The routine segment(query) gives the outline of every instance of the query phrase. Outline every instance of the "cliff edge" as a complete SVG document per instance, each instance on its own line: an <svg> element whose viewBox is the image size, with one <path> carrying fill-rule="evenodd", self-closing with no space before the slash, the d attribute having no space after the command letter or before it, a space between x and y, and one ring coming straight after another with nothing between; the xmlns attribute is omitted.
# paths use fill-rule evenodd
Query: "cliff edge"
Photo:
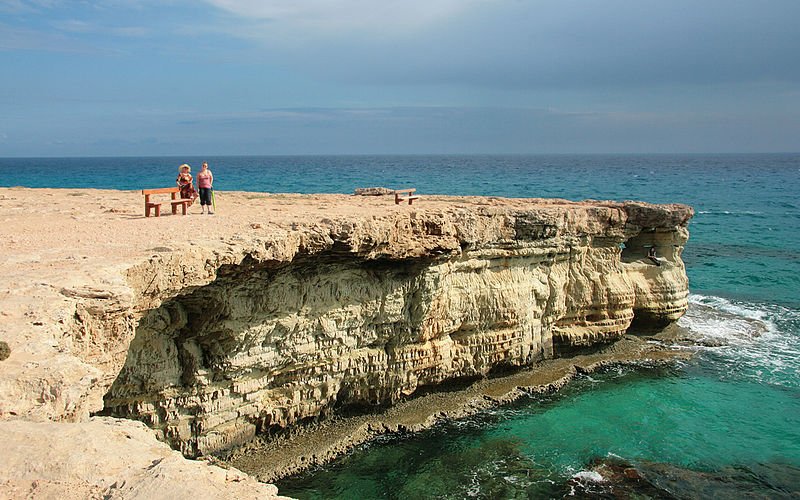
<svg viewBox="0 0 800 500"><path fill-rule="evenodd" d="M8 343L8 357L0 362L0 426L106 425L106 420L141 432L141 423L109 418L124 417L144 422L164 441L187 456L198 456L243 443L260 431L331 413L344 405L388 405L423 388L449 381L484 377L494 370L530 367L542 360L569 356L619 339L628 331L660 329L679 318L687 308L688 284L681 256L693 210L686 206L622 202L427 196L413 206L395 204L387 197L218 193L218 215L165 216L145 219L138 191L0 189L0 209L4 213L0 259L0 341ZM660 265L646 258L653 246ZM30 432L58 434L57 428ZM0 483L11 481L3 468Z"/></svg>

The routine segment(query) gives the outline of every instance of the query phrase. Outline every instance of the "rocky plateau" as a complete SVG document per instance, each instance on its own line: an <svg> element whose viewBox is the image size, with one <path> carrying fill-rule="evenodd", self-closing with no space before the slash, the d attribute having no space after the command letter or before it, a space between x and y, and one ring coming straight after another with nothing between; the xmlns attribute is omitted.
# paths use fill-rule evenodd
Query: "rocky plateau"
<svg viewBox="0 0 800 500"><path fill-rule="evenodd" d="M629 333L659 331L679 318L687 309L688 282L681 256L693 211L689 206L626 202L424 196L413 205L395 205L392 196L302 195L219 192L217 215L143 217L143 199L137 191L1 189L0 334L5 359L0 361L0 430L20 446L0 469L0 493L58 492L70 484L77 496L143 497L166 484L176 469L191 470L193 486L234 485L262 496L278 494L274 488L238 472L191 460L247 443L258 434L325 418L349 407L387 407L448 382L481 380L499 371L533 371L544 360L567 359L616 342ZM67 469L45 465L59 459L53 450L73 447L82 453L84 466ZM133 458L123 464L105 458L127 454ZM654 246L660 265L646 258Z"/></svg>

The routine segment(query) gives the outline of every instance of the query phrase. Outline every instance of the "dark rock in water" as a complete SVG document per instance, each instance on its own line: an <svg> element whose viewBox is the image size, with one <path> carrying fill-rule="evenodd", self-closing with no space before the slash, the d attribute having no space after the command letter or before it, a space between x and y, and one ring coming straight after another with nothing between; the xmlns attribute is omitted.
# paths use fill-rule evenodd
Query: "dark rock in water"
<svg viewBox="0 0 800 500"><path fill-rule="evenodd" d="M676 498L697 498L736 499L746 498L755 499L779 499L800 498L800 468L787 464L771 463L754 465L747 467L728 467L715 472L700 472L680 468L666 464L645 464L639 467L645 477L660 489L672 492Z"/></svg>
<svg viewBox="0 0 800 500"><path fill-rule="evenodd" d="M577 498L604 498L615 499L619 498L656 499L671 499L676 497L658 487L645 478L636 467L622 460L608 457L590 462L589 470L576 474L567 482L570 489L570 496Z"/></svg>
<svg viewBox="0 0 800 500"><path fill-rule="evenodd" d="M635 465L618 458L603 458L591 462L588 470L575 475L569 482L571 494L578 498L628 498L683 499L708 498L723 499L779 499L800 498L800 468L789 464L774 463L724 468L713 472L696 471L669 464L642 462Z"/></svg>
<svg viewBox="0 0 800 500"><path fill-rule="evenodd" d="M383 187L368 187L366 188L356 188L354 194L361 196L376 196L392 194L395 192L390 189Z"/></svg>
<svg viewBox="0 0 800 500"><path fill-rule="evenodd" d="M721 339L701 338L696 339L684 339L695 345L705 347L722 347L728 344Z"/></svg>
<svg viewBox="0 0 800 500"><path fill-rule="evenodd" d="M6 359L10 356L10 348L7 343L8 342L3 341L0 341L0 361L2 361Z"/></svg>

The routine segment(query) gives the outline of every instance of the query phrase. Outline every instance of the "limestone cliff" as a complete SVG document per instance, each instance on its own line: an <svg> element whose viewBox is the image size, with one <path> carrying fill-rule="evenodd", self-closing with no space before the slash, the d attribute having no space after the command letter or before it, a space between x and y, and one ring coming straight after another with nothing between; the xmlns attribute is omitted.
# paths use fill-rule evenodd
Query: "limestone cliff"
<svg viewBox="0 0 800 500"><path fill-rule="evenodd" d="M496 369L525 366L618 339L634 324L638 328L659 328L679 318L687 308L688 284L681 255L693 209L680 205L530 200L465 204L451 201L436 207L333 216L271 232L232 236L220 242L156 255L127 269L124 298L102 307L86 303L74 320L90 339L107 345L85 350L84 362L117 376L104 398L103 414L140 419L189 457L234 446L273 426L285 427L345 405L389 404L422 388L451 380L483 376ZM94 399L112 381L106 377L75 406L101 410ZM658 267L646 259L647 249L654 245L662 264Z"/></svg>

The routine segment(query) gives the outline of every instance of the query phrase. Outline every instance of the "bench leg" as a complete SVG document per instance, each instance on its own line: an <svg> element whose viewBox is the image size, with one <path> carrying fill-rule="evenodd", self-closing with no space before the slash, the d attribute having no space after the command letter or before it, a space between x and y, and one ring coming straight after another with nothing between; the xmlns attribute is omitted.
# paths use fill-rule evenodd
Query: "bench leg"
<svg viewBox="0 0 800 500"><path fill-rule="evenodd" d="M187 215L187 203L183 203L182 206L182 215Z"/></svg>
<svg viewBox="0 0 800 500"><path fill-rule="evenodd" d="M156 217L160 217L160 205L157 205L154 207L155 211L155 215Z"/></svg>
<svg viewBox="0 0 800 500"><path fill-rule="evenodd" d="M145 215L146 217L150 217L150 205L149 207L146 203L145 206Z"/></svg>

